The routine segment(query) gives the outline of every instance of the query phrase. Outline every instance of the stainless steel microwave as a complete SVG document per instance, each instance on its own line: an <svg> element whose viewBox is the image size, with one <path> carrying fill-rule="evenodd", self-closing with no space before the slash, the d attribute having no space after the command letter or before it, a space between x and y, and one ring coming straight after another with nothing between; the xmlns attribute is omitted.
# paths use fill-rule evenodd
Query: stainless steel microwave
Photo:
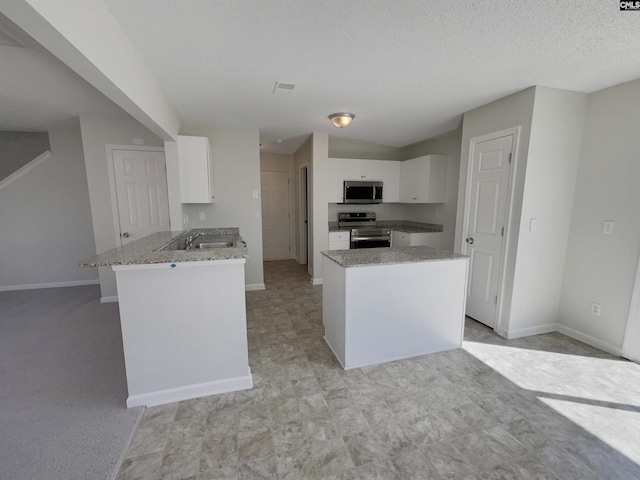
<svg viewBox="0 0 640 480"><path fill-rule="evenodd" d="M382 203L383 199L383 182L365 181L344 181L343 202L346 204L369 204Z"/></svg>

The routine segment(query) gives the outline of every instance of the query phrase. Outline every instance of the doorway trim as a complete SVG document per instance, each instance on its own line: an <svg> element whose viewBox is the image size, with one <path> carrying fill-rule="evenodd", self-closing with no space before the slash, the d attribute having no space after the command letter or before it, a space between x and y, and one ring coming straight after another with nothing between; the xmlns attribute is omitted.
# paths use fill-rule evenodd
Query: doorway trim
<svg viewBox="0 0 640 480"><path fill-rule="evenodd" d="M113 232L115 240L117 246L122 246L122 241L119 228L120 222L118 211L117 194L116 188L115 171L113 163L113 153L117 150L142 151L164 152L165 151L164 147L160 147L133 145L106 144L105 149L106 153L110 195L113 224ZM171 229L171 220L169 217L169 229ZM166 164L166 155L165 157L165 166Z"/></svg>
<svg viewBox="0 0 640 480"><path fill-rule="evenodd" d="M640 258L639 261L635 281L626 329L623 343L622 356L637 363L640 363Z"/></svg>
<svg viewBox="0 0 640 480"><path fill-rule="evenodd" d="M299 196L298 200L299 210L299 220L300 224L298 225L299 233L299 250L298 263L308 265L308 207L309 203L308 192L308 165L306 164L300 166L298 170Z"/></svg>
<svg viewBox="0 0 640 480"><path fill-rule="evenodd" d="M516 126L510 128L470 138L467 164L464 209L462 226L463 230L460 240L460 252L465 251L465 239L467 235L466 229L469 217L470 200L473 161L476 145L483 142L511 135L513 136L512 157L509 175L504 224L505 231L502 242L503 242L502 256L500 260L498 284L498 299L494 323L494 331L503 337L508 338L508 321L504 318L505 280L510 257L513 249L510 244L512 228L511 221L514 209L514 190L516 174L519 163L519 157L518 152L520 140L521 126Z"/></svg>

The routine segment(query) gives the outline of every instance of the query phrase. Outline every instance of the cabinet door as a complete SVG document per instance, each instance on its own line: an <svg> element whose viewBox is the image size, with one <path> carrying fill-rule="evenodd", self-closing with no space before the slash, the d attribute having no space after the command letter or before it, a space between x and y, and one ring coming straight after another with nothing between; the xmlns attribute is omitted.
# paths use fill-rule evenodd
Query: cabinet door
<svg viewBox="0 0 640 480"><path fill-rule="evenodd" d="M395 161L382 161L383 200L384 203L395 202L400 202L400 172L401 162Z"/></svg>
<svg viewBox="0 0 640 480"><path fill-rule="evenodd" d="M353 180L382 181L382 160L344 159L343 159L344 169L344 180Z"/></svg>
<svg viewBox="0 0 640 480"><path fill-rule="evenodd" d="M420 170L419 159L412 159L401 162L400 189L400 202L405 203L418 203L418 193L420 189L420 185L419 170Z"/></svg>
<svg viewBox="0 0 640 480"><path fill-rule="evenodd" d="M429 155L408 160L401 163L400 196L400 201L404 203L442 203L445 199L446 178L447 164L447 157L442 155Z"/></svg>
<svg viewBox="0 0 640 480"><path fill-rule="evenodd" d="M178 150L180 171L181 199L182 203L213 203L214 199L212 184L212 172L210 156L209 141L208 137L178 136Z"/></svg>
<svg viewBox="0 0 640 480"><path fill-rule="evenodd" d="M326 184L327 200L328 203L343 203L343 159L337 158L328 158L327 165L327 186Z"/></svg>

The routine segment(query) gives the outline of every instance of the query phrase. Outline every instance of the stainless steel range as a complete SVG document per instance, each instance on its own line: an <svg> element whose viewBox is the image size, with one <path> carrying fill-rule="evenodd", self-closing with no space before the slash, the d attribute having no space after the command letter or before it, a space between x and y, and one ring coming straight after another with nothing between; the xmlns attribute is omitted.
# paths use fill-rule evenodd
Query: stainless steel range
<svg viewBox="0 0 640 480"><path fill-rule="evenodd" d="M376 216L375 212L340 212L338 218L338 224L340 228L350 228L350 248L354 249L384 247L391 247L391 229L376 226Z"/></svg>

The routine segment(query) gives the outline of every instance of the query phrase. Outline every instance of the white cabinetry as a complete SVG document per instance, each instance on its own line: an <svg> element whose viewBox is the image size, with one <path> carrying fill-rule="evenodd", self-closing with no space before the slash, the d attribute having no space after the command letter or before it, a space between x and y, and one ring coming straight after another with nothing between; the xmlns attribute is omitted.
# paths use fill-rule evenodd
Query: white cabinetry
<svg viewBox="0 0 640 480"><path fill-rule="evenodd" d="M388 161L381 161L382 165L383 196L383 203L398 202L400 201L400 182L401 162L395 161Z"/></svg>
<svg viewBox="0 0 640 480"><path fill-rule="evenodd" d="M209 141L207 137L179 136L177 141L178 147L180 171L181 197L182 203L214 203L214 197L212 171Z"/></svg>
<svg viewBox="0 0 640 480"><path fill-rule="evenodd" d="M343 172L344 166L343 159L337 158L328 158L327 165L327 184L326 182L327 200L328 203L343 203Z"/></svg>
<svg viewBox="0 0 640 480"><path fill-rule="evenodd" d="M336 232L329 232L329 243L328 250L346 250L350 248L350 231L338 231Z"/></svg>
<svg viewBox="0 0 640 480"><path fill-rule="evenodd" d="M392 247L419 246L428 246L436 248L442 248L442 232L426 232L410 233L394 230L392 233Z"/></svg>
<svg viewBox="0 0 640 480"><path fill-rule="evenodd" d="M344 170L343 171L343 179L348 181L351 180L358 181L356 180L369 181L382 181L382 161L378 160L346 159L343 159Z"/></svg>
<svg viewBox="0 0 640 480"><path fill-rule="evenodd" d="M442 155L429 155L408 160L401 162L400 173L400 202L405 203L443 203L445 200L445 196L447 165L447 157Z"/></svg>

